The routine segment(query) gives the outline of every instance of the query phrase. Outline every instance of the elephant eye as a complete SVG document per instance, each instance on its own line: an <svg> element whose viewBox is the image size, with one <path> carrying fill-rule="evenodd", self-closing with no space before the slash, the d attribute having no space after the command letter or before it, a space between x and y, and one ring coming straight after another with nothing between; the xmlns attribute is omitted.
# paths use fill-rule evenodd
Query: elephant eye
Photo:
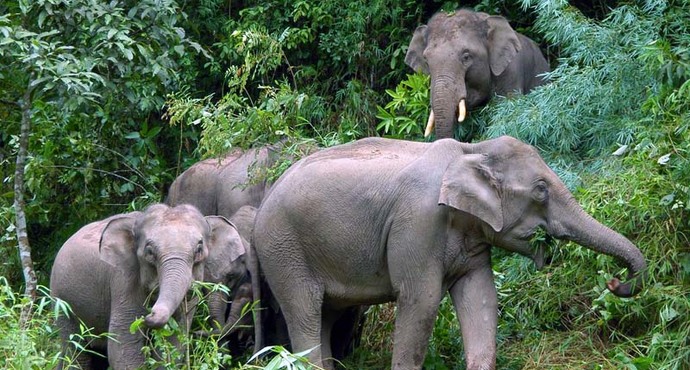
<svg viewBox="0 0 690 370"><path fill-rule="evenodd" d="M195 254L198 255L202 254L203 252L203 241L199 240L195 249Z"/></svg>
<svg viewBox="0 0 690 370"><path fill-rule="evenodd" d="M461 63L466 66L468 66L472 61L472 57L470 53L466 51L464 52L463 52L460 59L461 59Z"/></svg>
<svg viewBox="0 0 690 370"><path fill-rule="evenodd" d="M155 257L155 251L153 246L151 242L147 242L144 248L144 254L145 258L150 259L156 258Z"/></svg>
<svg viewBox="0 0 690 370"><path fill-rule="evenodd" d="M544 203L548 198L548 188L546 182L542 180L539 180L534 187L533 191L533 195L535 200L541 203Z"/></svg>

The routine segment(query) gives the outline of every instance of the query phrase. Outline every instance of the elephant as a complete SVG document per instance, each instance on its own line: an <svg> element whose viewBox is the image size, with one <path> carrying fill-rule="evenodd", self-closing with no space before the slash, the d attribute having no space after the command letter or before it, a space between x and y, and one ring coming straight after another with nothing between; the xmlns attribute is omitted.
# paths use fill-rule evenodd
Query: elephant
<svg viewBox="0 0 690 370"><path fill-rule="evenodd" d="M184 205L173 207L162 204L152 204L143 211L120 214L86 225L69 238L57 253L51 272L50 284L51 294L56 298L69 304L73 314L60 316L57 321L61 336L63 357L75 358L83 370L92 368L93 355L85 350L77 354L73 345L69 343L71 334L80 334L80 322L92 329L92 334L110 333L112 339L100 339L87 345L92 352L106 353L110 366L115 369L135 369L146 363L141 349L145 344L145 336L140 332L130 333L130 324L139 317L144 316L145 328L161 328L173 317L184 328L188 330L195 305L193 300L185 300L193 281L203 279L206 258L217 250L239 242L239 235L233 226L223 217L212 216L204 217L194 206ZM156 298L148 314L147 306L149 296ZM57 369L62 369L65 365L61 360Z"/></svg>
<svg viewBox="0 0 690 370"><path fill-rule="evenodd" d="M279 154L274 146L266 146L245 151L241 150L235 150L220 158L210 158L196 163L177 177L170 187L166 201L169 205L186 204L191 204L195 206L205 215L221 215L230 218L243 204L258 207L269 184L264 180L252 184L252 169L267 168L275 163Z"/></svg>
<svg viewBox="0 0 690 370"><path fill-rule="evenodd" d="M502 137L471 144L447 138L427 143L378 138L368 138L326 149L301 159L283 174L266 197L256 215L252 248L261 269L284 314L293 351L310 350L309 359L317 366L332 368L329 338L334 320L348 307L393 301L397 304L392 361L392 369L421 369L439 305L445 293L449 293L461 325L467 369L494 369L496 365L497 297L490 258L492 246L519 251L528 250L531 237L540 229L553 237L572 241L600 253L614 257L629 269L628 281L622 282L615 277L607 283L608 289L617 296L628 297L642 290L646 272L646 262L641 252L628 239L600 223L584 211L558 177L543 160L535 148L512 137Z"/></svg>
<svg viewBox="0 0 690 370"><path fill-rule="evenodd" d="M245 151L236 150L223 157L207 159L194 164L175 179L169 190L166 200L166 204L173 205L187 203L195 206L205 215L219 215L229 218L231 222L237 226L245 242L250 241L253 223L245 222L249 216L253 219L255 211L272 185L270 181L263 180L258 183L252 183L252 172L264 172L279 161L281 152L289 143L282 141L277 143ZM229 297L220 293L214 293L209 296L209 309L214 328L222 328L220 334L229 337L229 346L234 353L242 347L237 336L245 336L245 332L232 333L231 328L240 328L248 324L245 317L241 323L235 321L241 313L242 308L254 295L251 281L240 277L235 270L235 275L226 277L226 283L231 289L232 298L230 308L225 307ZM255 342L258 347L265 344L289 345L289 339L283 317L278 305L272 297L269 289L263 288L263 302L267 303L261 313L265 325L261 329L261 340ZM341 358L350 353L361 335L361 322L363 318L364 308L356 308L339 324L344 334L335 339L336 354ZM308 143L301 143L291 147L292 151L297 150L300 154L314 152L318 148ZM230 268L226 259L214 265L219 270ZM246 257L241 257L231 264L240 267L245 263ZM206 281L221 282L222 278L216 279L207 276ZM200 335L218 334L218 332L207 333L199 332ZM243 338L240 342L249 342ZM235 218L243 218L242 222ZM287 157L289 161L295 158Z"/></svg>
<svg viewBox="0 0 690 370"><path fill-rule="evenodd" d="M272 183L266 174L270 168L283 159L292 160L289 156L280 154L289 143L281 141L277 143L247 150L235 150L219 158L210 158L196 163L178 176L170 186L165 202L170 205L189 204L196 206L203 215L218 215L230 218L240 207L247 205L258 207ZM315 148L308 145L301 145L296 150L308 153Z"/></svg>
<svg viewBox="0 0 690 370"><path fill-rule="evenodd" d="M534 88L547 82L542 75L550 70L549 65L536 43L527 37L514 31L505 18L465 9L459 9L452 13L440 12L431 17L427 25L421 25L415 30L406 54L405 63L415 71L430 75L431 109L424 136L428 137L434 129L436 120L436 138L453 138L455 119L459 122L464 121L467 110L485 105L494 94L505 96L515 93L527 93Z"/></svg>
<svg viewBox="0 0 690 370"><path fill-rule="evenodd" d="M237 230L239 235L238 242L226 248L218 249L216 253L209 253L204 271L204 281L225 284L230 290L231 297L221 291L211 292L208 297L209 314L214 330L211 334L217 334L223 339L228 338L229 346L232 352L239 353L248 346L242 344L250 339L251 335L245 330L240 330L251 326L251 315L242 315L244 307L251 302L253 296L251 286L251 282L245 260L257 208L250 206L242 206L230 217L229 221ZM208 335L208 333L199 333L203 335Z"/></svg>

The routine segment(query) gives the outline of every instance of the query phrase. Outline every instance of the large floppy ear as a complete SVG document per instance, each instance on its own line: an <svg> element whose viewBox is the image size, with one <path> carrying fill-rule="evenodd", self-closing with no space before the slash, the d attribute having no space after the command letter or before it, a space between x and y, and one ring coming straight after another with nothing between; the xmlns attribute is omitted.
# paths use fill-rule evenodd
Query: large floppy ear
<svg viewBox="0 0 690 370"><path fill-rule="evenodd" d="M423 55L423 53L427 45L428 25L423 25L418 27L417 27L409 44L405 59L405 63L409 66L416 72L422 72L429 75L429 70L428 65Z"/></svg>
<svg viewBox="0 0 690 370"><path fill-rule="evenodd" d="M489 27L488 36L490 68L494 76L500 76L521 49L521 44L517 34L511 27L507 20L500 16L488 16L487 23Z"/></svg>
<svg viewBox="0 0 690 370"><path fill-rule="evenodd" d="M136 219L133 215L127 215L125 216L115 217L108 222L101 235L99 246L99 251L100 259L110 265L126 271L133 271L138 270L137 265L138 265L137 252L135 242L134 226Z"/></svg>
<svg viewBox="0 0 690 370"><path fill-rule="evenodd" d="M440 191L439 204L449 206L477 217L488 224L498 233L503 227L503 216L501 200L498 191L498 181L493 175L489 167L485 164L487 156L483 154L468 154L461 156L459 161L452 162L444 173Z"/></svg>

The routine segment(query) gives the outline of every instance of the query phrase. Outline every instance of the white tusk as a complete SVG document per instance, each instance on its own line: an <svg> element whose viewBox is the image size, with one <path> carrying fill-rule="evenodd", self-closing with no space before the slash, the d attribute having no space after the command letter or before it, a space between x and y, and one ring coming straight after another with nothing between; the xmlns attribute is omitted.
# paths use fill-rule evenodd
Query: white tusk
<svg viewBox="0 0 690 370"><path fill-rule="evenodd" d="M429 136L433 130L434 129L435 119L433 110L430 110L430 112L425 130L424 135L425 138Z"/></svg>
<svg viewBox="0 0 690 370"><path fill-rule="evenodd" d="M465 120L466 114L466 110L465 99L463 99L459 102L458 107L458 122L462 122Z"/></svg>

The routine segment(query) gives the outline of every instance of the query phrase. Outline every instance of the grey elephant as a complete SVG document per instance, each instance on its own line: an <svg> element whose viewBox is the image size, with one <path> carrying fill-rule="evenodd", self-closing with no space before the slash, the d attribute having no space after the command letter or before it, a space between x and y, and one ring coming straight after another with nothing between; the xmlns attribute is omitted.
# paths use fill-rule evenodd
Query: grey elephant
<svg viewBox="0 0 690 370"><path fill-rule="evenodd" d="M63 356L74 359L75 347L69 343L71 334L80 333L80 319L95 335L110 333L113 337L108 340L99 340L89 344L89 350L107 354L108 361L113 369L133 369L142 366L146 359L141 351L146 339L141 332L130 333L130 324L139 317L145 316L145 326L151 328L163 327L173 316L180 325L188 326L194 309L193 301L185 308L185 299L193 281L203 279L205 260L209 254L238 242L239 236L234 227L223 217L205 217L194 207L187 205L172 207L156 203L143 211L116 215L84 226L65 242L56 255L51 274L50 285L52 295L70 305L74 315L59 317L57 321L62 341ZM90 370L93 358L90 353L82 351L76 359L81 368ZM155 299L149 314L146 303L152 293ZM61 369L64 365L62 360L57 367Z"/></svg>
<svg viewBox="0 0 690 370"><path fill-rule="evenodd" d="M204 215L219 215L229 218L243 206L247 205L258 207L271 184L266 173L273 166L280 160L291 160L287 156L280 154L288 143L282 142L246 150L237 149L219 158L212 158L197 162L177 177L171 185L165 203L170 205L187 204L195 205ZM313 147L306 145L302 145L296 150L308 153Z"/></svg>
<svg viewBox="0 0 690 370"><path fill-rule="evenodd" d="M237 229L239 236L237 242L224 248L218 248L215 253L210 253L205 266L204 281L223 284L229 288L230 296L222 291L210 292L208 299L209 312L214 330L211 334L216 334L228 342L231 349L236 353L240 352L247 346L240 344L249 340L251 335L246 329L252 325L250 314L243 315L246 305L251 303L253 297L250 278L246 264L246 254L248 250L256 212L256 208L251 206L242 206L230 217L229 222ZM209 333L200 333L206 335Z"/></svg>
<svg viewBox="0 0 690 370"><path fill-rule="evenodd" d="M332 322L348 307L393 301L397 303L392 369L421 369L439 305L444 293L449 292L461 325L467 369L494 369L496 355L497 299L490 259L492 246L514 250L527 250L532 235L541 227L552 237L574 241L595 251L615 257L629 269L628 281L624 283L614 277L607 286L616 296L629 297L641 289L646 265L643 255L628 239L596 221L581 208L571 194L534 148L513 138L503 137L474 144L445 139L427 143L371 138L329 148L300 160L281 176L265 199L256 216L253 245L259 264L284 313L294 351L312 350L308 357L318 366L332 367L328 336L332 333Z"/></svg>
<svg viewBox="0 0 690 370"><path fill-rule="evenodd" d="M549 71L549 66L536 43L520 33L515 32L505 18L464 9L460 9L452 13L438 12L429 21L427 25L419 26L415 31L409 45L405 60L406 64L416 71L431 75L431 110L425 131L425 137L430 135L435 125L436 138L453 138L455 120L461 122L465 119L467 110L484 105L495 94L506 96L513 93L526 93L545 82L541 74Z"/></svg>

